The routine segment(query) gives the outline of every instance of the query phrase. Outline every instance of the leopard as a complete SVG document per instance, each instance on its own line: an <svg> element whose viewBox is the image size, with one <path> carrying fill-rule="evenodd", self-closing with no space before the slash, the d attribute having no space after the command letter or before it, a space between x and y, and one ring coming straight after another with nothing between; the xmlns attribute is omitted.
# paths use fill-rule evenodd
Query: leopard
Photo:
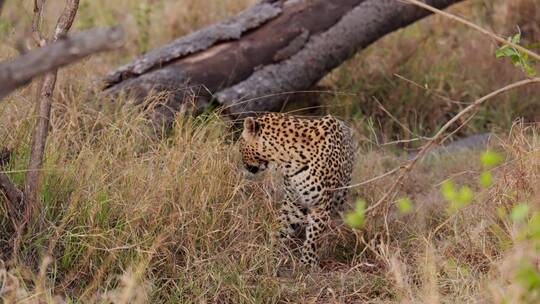
<svg viewBox="0 0 540 304"><path fill-rule="evenodd" d="M243 164L246 170L255 175L267 169L272 162L282 174L284 198L280 205L278 216L280 227L276 236L282 243L301 234L301 264L309 268L319 268L318 251L322 235L327 229L332 216L342 211L347 195L353 169L355 149L351 129L341 120L331 115L316 117L303 117L281 113L266 113L256 117L246 117L243 122L243 130L238 143Z"/></svg>

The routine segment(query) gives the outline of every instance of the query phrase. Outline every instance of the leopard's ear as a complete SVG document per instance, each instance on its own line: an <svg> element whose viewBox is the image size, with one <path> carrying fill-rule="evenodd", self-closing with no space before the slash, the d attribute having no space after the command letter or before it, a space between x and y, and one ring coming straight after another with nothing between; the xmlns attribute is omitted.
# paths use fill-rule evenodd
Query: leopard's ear
<svg viewBox="0 0 540 304"><path fill-rule="evenodd" d="M244 129L242 135L246 140L251 139L253 139L257 134L259 130L259 124L255 119L251 117L248 117L244 119Z"/></svg>

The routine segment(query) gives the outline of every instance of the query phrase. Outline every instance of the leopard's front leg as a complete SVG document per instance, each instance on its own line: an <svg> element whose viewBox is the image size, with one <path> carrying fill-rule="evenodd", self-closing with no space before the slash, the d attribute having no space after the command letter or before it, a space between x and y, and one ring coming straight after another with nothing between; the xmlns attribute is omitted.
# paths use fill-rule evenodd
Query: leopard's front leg
<svg viewBox="0 0 540 304"><path fill-rule="evenodd" d="M284 200L280 208L279 215L280 226L277 237L279 244L274 253L275 257L280 265L281 264L286 253L290 245L288 241L293 237L297 236L298 232L305 228L307 221L307 209L296 204L289 200Z"/></svg>
<svg viewBox="0 0 540 304"><path fill-rule="evenodd" d="M303 245L302 252L302 257L301 261L305 266L311 267L318 266L318 244L321 237L324 232L327 228L330 217L330 213L328 208L324 207L315 208L310 211L307 218L306 237Z"/></svg>
<svg viewBox="0 0 540 304"><path fill-rule="evenodd" d="M282 202L279 213L280 228L278 237L283 243L287 238L295 236L300 229L300 228L304 228L307 222L307 209L303 207L299 206L288 199L287 199Z"/></svg>

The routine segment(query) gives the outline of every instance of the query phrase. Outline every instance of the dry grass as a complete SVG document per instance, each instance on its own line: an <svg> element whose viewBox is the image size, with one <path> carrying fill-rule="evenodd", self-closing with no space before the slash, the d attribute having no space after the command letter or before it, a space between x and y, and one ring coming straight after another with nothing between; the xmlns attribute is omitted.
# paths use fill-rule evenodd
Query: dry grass
<svg viewBox="0 0 540 304"><path fill-rule="evenodd" d="M400 139L411 139L416 137L433 135L449 119L476 99L494 90L524 77L524 73L507 61L495 58L495 51L499 46L488 37L442 16L435 16L387 36L350 60L323 80L324 85L338 92L355 92L357 96L340 94L328 99L329 104L341 103L342 107L336 111L346 117L355 117L364 133L372 133L380 143ZM518 31L517 26L536 29L540 15L539 5L530 0L501 0L497 1L470 1L453 7L449 10L505 37ZM540 121L540 96L536 85L501 96L484 106L475 118L455 135L460 136L494 130L508 130L517 116L528 122ZM525 44L540 41L540 31L522 30ZM526 23L516 16L524 15L531 16L531 6L536 7L535 19L529 19ZM377 99L386 110L399 118L400 123L395 122L380 108ZM415 142L404 147L417 147L419 143ZM406 132L403 125L414 133ZM530 3L520 7L519 3Z"/></svg>
<svg viewBox="0 0 540 304"><path fill-rule="evenodd" d="M163 302L196 303L397 303L533 303L539 298L538 286L527 286L522 277L525 260L538 269L537 241L522 238L523 224L515 223L505 215L519 202L528 202L532 212L540 209L540 138L538 134L538 86L502 96L485 108L460 134L494 130L501 137L492 145L506 156L504 164L494 169L495 183L488 191L477 186L481 166L475 151L430 158L420 164L400 188L400 196L411 197L416 210L408 216L390 209L387 218L369 218L363 230L353 231L336 220L326 239L321 271L308 274L296 270L294 259L289 259L284 268L278 268L273 257L276 203L281 195L273 172L251 179L244 176L232 138L234 129L216 113L201 118L179 117L169 137L157 140L147 127L144 112L123 100L104 105L94 95L96 78L141 51L236 12L252 1L153 1L147 28L136 16L146 9L134 0L117 1L83 1L78 27L82 28L119 21L127 27L130 41L121 53L100 55L61 71L43 175L42 208L29 227L16 260L8 248L13 231L2 196L0 202L0 295L4 302L44 303L69 302L96 303L159 303ZM359 97L335 96L341 107L325 110L343 116L355 126L361 146L354 178L356 183L386 172L404 161L390 147L377 145L390 140L414 138L399 125L405 125L419 135L429 136L454 113L467 106L443 100L434 93L465 103L523 76L507 62L494 59L494 45L466 29L435 16L384 39L331 74L323 83L338 91L359 92ZM0 145L16 149L7 169L14 181L21 185L26 167L35 85L18 91L2 102L0 110ZM499 5L474 0L452 10L500 32L509 31L503 11L508 2L500 0ZM475 202L453 215L446 212L447 202L440 196L439 183L448 178L475 189ZM7 43L0 45L0 60L15 54L13 43L28 21L30 1L18 8L9 0L3 15L18 31L0 33ZM391 181L391 177L352 190L351 201L361 197L371 203L379 199ZM394 72L431 89L427 92L393 76ZM371 98L375 95L400 124L389 118ZM48 21L54 22L54 7L62 3L51 2ZM148 41L139 41L141 31L148 31Z"/></svg>

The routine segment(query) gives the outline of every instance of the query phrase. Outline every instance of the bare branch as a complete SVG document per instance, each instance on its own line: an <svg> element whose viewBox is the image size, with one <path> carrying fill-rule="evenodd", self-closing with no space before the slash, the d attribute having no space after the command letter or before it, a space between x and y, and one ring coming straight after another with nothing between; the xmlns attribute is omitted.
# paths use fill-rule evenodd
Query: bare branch
<svg viewBox="0 0 540 304"><path fill-rule="evenodd" d="M101 29L91 30L71 35L67 37L30 52L11 61L0 64L0 99L17 88L27 83L34 77L82 59L92 54L104 51L112 50L121 46L123 38L123 32L121 28L110 28L106 29Z"/></svg>
<svg viewBox="0 0 540 304"><path fill-rule="evenodd" d="M53 92L55 87L57 76L57 69L47 74L46 74L41 88L40 99L38 106L37 104L38 119L35 126L32 139L30 157L24 190L25 204L25 208L23 220L17 229L18 234L16 244L18 244L20 236L30 217L34 208L37 203L37 195L39 187L40 175L48 133ZM79 0L68 0L63 12L58 20L52 40L54 42L67 33L71 27L78 8ZM43 10L42 6L35 10ZM14 246L14 250L17 250L17 246ZM41 1L36 0L36 4Z"/></svg>
<svg viewBox="0 0 540 304"><path fill-rule="evenodd" d="M66 6L63 12L58 19L56 28L52 40L55 41L64 37L67 33L71 27L75 18L78 8L79 0L67 0Z"/></svg>
<svg viewBox="0 0 540 304"><path fill-rule="evenodd" d="M366 212L371 212L384 202L390 197L394 197L397 186L400 185L403 180L413 168L419 160L423 158L427 153L442 137L442 136L452 125L466 114L475 110L481 105L487 101L501 94L514 89L527 85L540 83L540 78L533 78L515 82L488 94L483 97L478 99L461 111L451 119L442 127L439 130L422 148L414 157L399 167L392 170L384 174L384 177L399 171L400 173L386 192L377 202L366 209ZM366 183L361 183L348 186L347 188L352 188Z"/></svg>
<svg viewBox="0 0 540 304"><path fill-rule="evenodd" d="M34 0L33 18L32 21L32 35L35 42L38 47L43 47L46 43L46 41L43 37L40 30L41 24L42 22L43 8L45 0Z"/></svg>

